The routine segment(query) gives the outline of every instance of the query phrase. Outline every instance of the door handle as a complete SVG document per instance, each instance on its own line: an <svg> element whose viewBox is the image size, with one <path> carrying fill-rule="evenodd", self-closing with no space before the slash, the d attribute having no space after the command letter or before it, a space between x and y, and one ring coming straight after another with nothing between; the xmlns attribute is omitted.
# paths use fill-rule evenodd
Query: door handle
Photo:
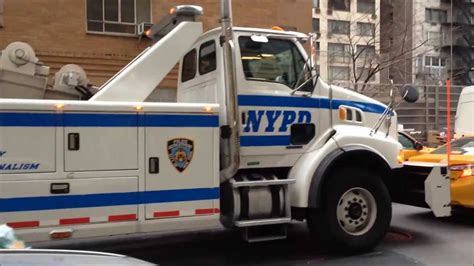
<svg viewBox="0 0 474 266"><path fill-rule="evenodd" d="M70 191L70 184L68 183L52 183L50 187L50 193L53 194L68 194Z"/></svg>
<svg viewBox="0 0 474 266"><path fill-rule="evenodd" d="M158 174L159 172L159 158L157 157L150 157L149 160L149 173L152 174Z"/></svg>
<svg viewBox="0 0 474 266"><path fill-rule="evenodd" d="M80 137L79 133L69 133L68 136L68 150L75 151L79 150L80 148Z"/></svg>

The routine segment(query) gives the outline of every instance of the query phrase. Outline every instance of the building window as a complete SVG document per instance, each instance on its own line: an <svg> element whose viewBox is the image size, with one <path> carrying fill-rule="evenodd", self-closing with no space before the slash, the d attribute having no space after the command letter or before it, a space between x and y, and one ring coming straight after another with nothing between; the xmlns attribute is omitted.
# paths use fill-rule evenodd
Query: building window
<svg viewBox="0 0 474 266"><path fill-rule="evenodd" d="M194 78L196 74L196 70L197 66L196 61L196 57L197 53L195 49L193 49L184 56L182 64L181 77L181 81L184 82L188 81Z"/></svg>
<svg viewBox="0 0 474 266"><path fill-rule="evenodd" d="M357 74L359 78L359 81L363 81L362 82L366 81L368 76L369 76L369 72L372 70L369 68L364 68L361 67L357 68ZM372 74L368 81L375 81L375 74Z"/></svg>
<svg viewBox="0 0 474 266"><path fill-rule="evenodd" d="M332 20L328 20L329 28L329 33L336 34L342 34L349 35L350 33L350 22L348 21Z"/></svg>
<svg viewBox="0 0 474 266"><path fill-rule="evenodd" d="M357 0L357 12L361 13L374 14L375 14L375 0Z"/></svg>
<svg viewBox="0 0 474 266"><path fill-rule="evenodd" d="M137 35L137 29L136 25L145 22L149 23L151 20L151 0L87 0L87 32L120 34L131 35Z"/></svg>
<svg viewBox="0 0 474 266"><path fill-rule="evenodd" d="M312 1L313 3L313 8L320 8L320 1L318 0L314 0Z"/></svg>
<svg viewBox="0 0 474 266"><path fill-rule="evenodd" d="M313 28L313 32L320 32L320 20L316 18L313 18L312 23Z"/></svg>
<svg viewBox="0 0 474 266"><path fill-rule="evenodd" d="M441 43L441 33L438 31L427 31L426 36L426 43L431 46L439 47Z"/></svg>
<svg viewBox="0 0 474 266"><path fill-rule="evenodd" d="M199 64L199 71L200 75L204 75L213 71L216 70L217 63L216 62L216 48L215 41L212 40L201 45L200 49Z"/></svg>
<svg viewBox="0 0 474 266"><path fill-rule="evenodd" d="M429 74L435 76L443 76L446 66L446 59L444 58L433 56L425 56L425 65L424 63L425 69L425 74Z"/></svg>
<svg viewBox="0 0 474 266"><path fill-rule="evenodd" d="M349 63L350 61L349 45L345 44L333 43L328 43L328 52L329 62L334 63Z"/></svg>
<svg viewBox="0 0 474 266"><path fill-rule="evenodd" d="M328 5L329 9L341 11L350 11L350 0L329 0L329 1Z"/></svg>
<svg viewBox="0 0 474 266"><path fill-rule="evenodd" d="M365 23L359 22L358 21L357 26L358 35L365 36L375 36L375 24L371 23Z"/></svg>
<svg viewBox="0 0 474 266"><path fill-rule="evenodd" d="M331 66L329 68L329 79L330 81L339 80L349 80L350 76L350 69L349 67Z"/></svg>
<svg viewBox="0 0 474 266"><path fill-rule="evenodd" d="M367 45L357 45L357 52L359 55L358 59L374 58L376 53L375 48L375 46Z"/></svg>
<svg viewBox="0 0 474 266"><path fill-rule="evenodd" d="M425 13L425 20L426 22L435 23L442 23L447 22L447 11L443 10L426 8Z"/></svg>

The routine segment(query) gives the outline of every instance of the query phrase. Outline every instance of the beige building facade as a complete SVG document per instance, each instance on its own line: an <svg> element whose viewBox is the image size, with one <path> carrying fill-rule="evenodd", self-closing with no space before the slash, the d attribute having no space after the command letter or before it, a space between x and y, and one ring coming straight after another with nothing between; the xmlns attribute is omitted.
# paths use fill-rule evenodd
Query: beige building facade
<svg viewBox="0 0 474 266"><path fill-rule="evenodd" d="M380 80L380 73L372 70L376 65L378 60L377 56L380 52L380 0L313 0L313 29L319 36L317 48L318 52L318 64L320 69L320 73L322 78L336 84L340 84L344 85L358 83L378 83Z"/></svg>
<svg viewBox="0 0 474 266"><path fill-rule="evenodd" d="M384 38L382 49L388 52L394 53L400 50L402 46L408 47L406 56L401 60L397 61L389 70L396 83L435 84L444 83L447 78L452 78L455 85L469 85L474 83L474 2L469 0L382 0L382 18L382 34ZM393 29L404 28L408 34L406 39L400 38Z"/></svg>

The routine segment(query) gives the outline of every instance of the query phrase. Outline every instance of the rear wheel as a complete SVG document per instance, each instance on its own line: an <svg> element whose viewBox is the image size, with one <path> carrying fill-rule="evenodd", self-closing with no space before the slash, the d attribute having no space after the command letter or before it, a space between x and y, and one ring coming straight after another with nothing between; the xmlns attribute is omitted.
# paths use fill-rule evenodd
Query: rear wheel
<svg viewBox="0 0 474 266"><path fill-rule="evenodd" d="M307 220L310 231L318 240L324 241L320 244L327 245L331 248L350 253L367 251L371 249L381 241L389 229L391 218L391 201L387 188L378 176L362 169L354 168L349 168L332 174L323 190L323 195L322 208L310 214Z"/></svg>

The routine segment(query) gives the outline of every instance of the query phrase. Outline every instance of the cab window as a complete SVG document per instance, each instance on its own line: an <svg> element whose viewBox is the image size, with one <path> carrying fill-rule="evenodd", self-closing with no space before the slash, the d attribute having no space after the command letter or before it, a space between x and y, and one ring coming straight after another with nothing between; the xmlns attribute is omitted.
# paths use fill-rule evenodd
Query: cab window
<svg viewBox="0 0 474 266"><path fill-rule="evenodd" d="M199 60L199 71L200 75L203 75L211 72L215 70L216 70L216 46L214 41L210 41L201 45L200 49Z"/></svg>
<svg viewBox="0 0 474 266"><path fill-rule="evenodd" d="M196 74L196 67L197 69L196 62L196 51L197 50L193 49L184 56L182 65L181 76L181 81L184 82L188 81L194 78Z"/></svg>
<svg viewBox="0 0 474 266"><path fill-rule="evenodd" d="M300 75L304 68L305 60L298 50L297 46L291 41L282 39L268 38L268 42L264 43L260 42L254 42L249 36L240 36L239 41L243 69L245 76L248 80L252 80L283 83L293 89L297 83L301 85Z"/></svg>

